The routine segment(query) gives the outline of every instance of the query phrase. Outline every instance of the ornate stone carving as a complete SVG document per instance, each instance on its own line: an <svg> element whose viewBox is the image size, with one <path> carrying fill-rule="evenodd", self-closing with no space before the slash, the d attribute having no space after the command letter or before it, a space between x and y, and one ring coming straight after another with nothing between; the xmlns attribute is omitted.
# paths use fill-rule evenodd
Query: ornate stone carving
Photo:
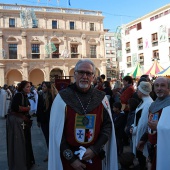
<svg viewBox="0 0 170 170"><path fill-rule="evenodd" d="M84 40L86 39L86 35L84 34L83 33L81 37L83 41Z"/></svg>

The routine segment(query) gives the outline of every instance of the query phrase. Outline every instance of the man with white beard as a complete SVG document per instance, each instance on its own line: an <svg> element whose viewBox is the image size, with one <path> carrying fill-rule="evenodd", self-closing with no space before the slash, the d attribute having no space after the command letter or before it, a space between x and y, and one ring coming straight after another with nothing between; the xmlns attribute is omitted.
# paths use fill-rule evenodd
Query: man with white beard
<svg viewBox="0 0 170 170"><path fill-rule="evenodd" d="M94 64L91 60L85 59L83 60L79 60L75 67L74 73L75 83L69 86L65 89L59 92L53 103L51 111L50 122L49 156L48 169L51 170L82 170L86 169L91 170L97 169L98 170L118 170L117 151L115 137L115 133L114 126L112 120L110 107L109 102L106 97L104 92L98 90L93 88L91 84L94 79L95 75L95 68ZM76 155L75 150L78 154Z"/></svg>

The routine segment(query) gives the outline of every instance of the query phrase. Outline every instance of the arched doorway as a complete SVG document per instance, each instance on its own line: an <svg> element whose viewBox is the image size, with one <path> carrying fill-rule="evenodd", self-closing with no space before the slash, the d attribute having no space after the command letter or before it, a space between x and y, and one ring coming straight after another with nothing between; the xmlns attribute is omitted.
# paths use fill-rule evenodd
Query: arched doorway
<svg viewBox="0 0 170 170"><path fill-rule="evenodd" d="M22 74L17 70L12 70L8 72L6 77L7 81L7 84L10 85L17 85L17 83L22 81Z"/></svg>
<svg viewBox="0 0 170 170"><path fill-rule="evenodd" d="M96 70L95 76L97 77L100 76L100 71L97 67Z"/></svg>
<svg viewBox="0 0 170 170"><path fill-rule="evenodd" d="M69 71L69 75L71 79L72 84L74 81L74 68L73 68Z"/></svg>
<svg viewBox="0 0 170 170"><path fill-rule="evenodd" d="M44 74L42 70L38 69L35 69L31 71L29 75L29 81L33 83L34 86L35 84L35 86L42 83L44 80Z"/></svg>
<svg viewBox="0 0 170 170"><path fill-rule="evenodd" d="M58 79L63 78L65 77L63 77L64 75L63 70L56 68L55 68L51 70L50 75L50 80L51 82L55 82L55 78L60 78Z"/></svg>

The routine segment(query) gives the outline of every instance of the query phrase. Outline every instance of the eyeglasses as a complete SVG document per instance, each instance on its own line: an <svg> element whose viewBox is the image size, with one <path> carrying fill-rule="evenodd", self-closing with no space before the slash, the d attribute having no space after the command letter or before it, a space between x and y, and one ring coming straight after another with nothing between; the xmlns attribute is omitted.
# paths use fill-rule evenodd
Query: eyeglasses
<svg viewBox="0 0 170 170"><path fill-rule="evenodd" d="M84 76L86 74L87 77L89 77L93 76L94 73L92 72L80 70L75 71L79 74L77 75Z"/></svg>

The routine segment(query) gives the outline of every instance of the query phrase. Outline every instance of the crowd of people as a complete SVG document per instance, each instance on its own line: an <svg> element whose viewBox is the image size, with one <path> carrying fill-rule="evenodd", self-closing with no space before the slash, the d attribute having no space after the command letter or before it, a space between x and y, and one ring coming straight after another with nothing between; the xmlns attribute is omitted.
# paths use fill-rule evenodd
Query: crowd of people
<svg viewBox="0 0 170 170"><path fill-rule="evenodd" d="M105 81L105 75L95 77L95 65L91 60L85 59L77 62L75 66L74 75L75 82L71 84L66 88L58 92L53 83L45 81L36 89L31 82L25 81L20 82L17 87L4 85L0 90L0 101L2 108L0 111L0 116L6 117L7 125L7 144L8 162L9 170L29 170L35 162L34 157L31 140L31 134L32 116L37 116L37 126L41 128L45 139L48 150L47 157L43 160L48 162L48 169L51 170L95 170L117 170L121 167L121 170L163 170L168 170L170 166L170 148L168 142L170 131L169 119L170 99L170 79L163 77L159 77L153 82L150 80L148 75L142 75L134 86L134 81L131 76L126 76L121 80L115 80L114 85L109 81ZM130 151L126 153L123 148L129 144Z"/></svg>

